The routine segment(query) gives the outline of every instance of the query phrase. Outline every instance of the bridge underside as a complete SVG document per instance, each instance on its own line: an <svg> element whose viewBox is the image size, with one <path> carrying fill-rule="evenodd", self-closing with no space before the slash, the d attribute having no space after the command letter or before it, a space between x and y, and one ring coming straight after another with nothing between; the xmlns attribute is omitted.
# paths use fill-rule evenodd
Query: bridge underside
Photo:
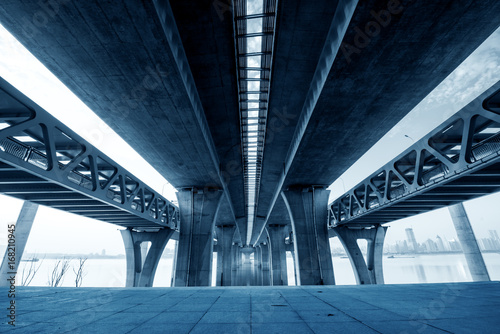
<svg viewBox="0 0 500 334"><path fill-rule="evenodd" d="M179 190L181 221L177 225L178 209L118 166L110 166L108 159L94 149L77 149L82 139L44 117L35 125L12 132L25 123L11 120L24 117L30 123L32 110L0 103L0 116L6 126L0 128L0 192L5 194L137 230L180 228L180 251L175 268L178 285L209 285L214 244L226 262L220 274L234 285L286 284L286 251L293 254L298 282L307 272L310 284L333 284L326 215L329 211L332 225L358 224L376 228L381 224L500 190L500 162L489 160L466 161L473 149L461 139L439 138L437 146L414 149L419 158L408 155L401 164L369 179L360 196L358 187L328 207L326 188L423 99L499 26L500 1L441 1L430 4L412 1L368 1L330 0L278 2L274 47L272 78L257 78L270 84L258 94L269 96L268 117L256 127L266 129L261 181L259 186L254 227L248 226L243 167L241 126L235 39L239 42L241 31L235 33L232 9L211 0L201 1L195 6L185 1L134 1L114 2L95 0L88 2L65 2L40 9L40 2L10 1L0 3L0 21L54 74ZM150 286L161 251L172 233L139 236L129 231L123 234L126 241L130 284ZM484 145L483 128L497 129L498 115L490 119L481 109L473 123L464 115L464 133L476 126L471 143ZM148 262L140 262L140 244L150 239L157 243ZM422 175L438 169L453 171L452 176L434 174L422 183ZM338 33L339 51L326 61L334 46L331 36ZM452 161L459 142L467 153ZM489 151L498 151L497 137L487 143ZM39 24L35 16L44 14L50 24ZM409 195L403 199L396 189L405 188ZM143 278L136 274L143 269L148 271ZM383 243L383 235L371 241ZM370 206L376 198L379 206Z"/></svg>
<svg viewBox="0 0 500 334"><path fill-rule="evenodd" d="M292 186L329 185L339 177L443 80L500 25L500 17L485 20L491 10L500 11L500 3L496 1L474 2L439 1L431 4L413 1L398 1L397 9L388 8L388 1L359 1L340 49L331 68L295 157L284 182L283 189ZM331 23L325 17L331 17L332 5L324 1L302 2L298 6L282 6L277 26L278 30L275 65L276 69L271 87L270 112L269 119L277 119L272 141L266 144L264 156L264 171L257 213L257 217L267 217L273 195L282 190L272 186L283 173L283 167L308 90L316 84L311 81L324 41L324 37ZM256 227L252 240L254 244L261 230ZM294 14L301 18L299 22L290 22ZM285 121L289 126L283 127Z"/></svg>

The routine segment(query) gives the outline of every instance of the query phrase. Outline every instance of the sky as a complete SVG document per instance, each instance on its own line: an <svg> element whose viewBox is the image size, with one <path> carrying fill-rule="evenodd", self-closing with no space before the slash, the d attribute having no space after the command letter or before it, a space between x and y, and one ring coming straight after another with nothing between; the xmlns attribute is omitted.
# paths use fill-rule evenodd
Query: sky
<svg viewBox="0 0 500 334"><path fill-rule="evenodd" d="M0 76L9 82L46 110L147 184L170 200L175 202L175 189L136 152L105 124L0 25ZM331 186L331 200L343 194L441 123L497 81L500 76L500 28L440 85L377 143ZM107 254L124 254L123 244L117 226L41 206L38 213L25 252L38 254L49 253L100 253L104 248ZM418 242L422 242L439 234L449 240L456 237L447 208L391 223L386 240L387 244L406 239L404 228L413 227ZM489 229L500 229L499 193L464 203L477 237L486 237ZM0 194L0 245L6 245L7 224L16 221L23 202Z"/></svg>

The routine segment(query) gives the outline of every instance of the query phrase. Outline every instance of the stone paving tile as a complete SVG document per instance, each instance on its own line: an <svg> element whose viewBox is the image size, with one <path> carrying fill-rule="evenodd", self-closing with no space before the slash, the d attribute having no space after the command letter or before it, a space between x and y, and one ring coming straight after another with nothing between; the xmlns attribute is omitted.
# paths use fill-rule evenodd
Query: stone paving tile
<svg viewBox="0 0 500 334"><path fill-rule="evenodd" d="M140 304L149 305L153 307L160 306L166 306L170 307L175 305L186 300L186 298L181 298L175 297L165 296L161 298L149 299L144 298L136 300L137 304Z"/></svg>
<svg viewBox="0 0 500 334"><path fill-rule="evenodd" d="M293 311L275 312L258 312L252 311L252 317L251 319L252 323L278 323L295 322L304 322L297 313Z"/></svg>
<svg viewBox="0 0 500 334"><path fill-rule="evenodd" d="M61 324L70 323L75 324L76 328L86 324L97 321L101 319L106 318L113 315L116 312L108 311L99 312L87 311L82 311L80 312L74 312L63 316L57 317L53 319L44 320L43 322L50 323L54 323Z"/></svg>
<svg viewBox="0 0 500 334"><path fill-rule="evenodd" d="M381 309L373 310L360 309L358 310L351 310L346 313L350 316L358 320L363 321L373 321L394 320L407 320L407 317L402 316L386 310Z"/></svg>
<svg viewBox="0 0 500 334"><path fill-rule="evenodd" d="M152 334L158 333L161 334L188 334L195 324L172 324L174 323L166 324L156 324L148 322L137 327L127 333L134 334L145 334L143 333ZM209 332L204 333L209 334Z"/></svg>
<svg viewBox="0 0 500 334"><path fill-rule="evenodd" d="M493 317L479 317L469 316L465 315L465 317L460 319L440 319L424 321L426 323L437 328L443 329L451 332L459 334L464 333L464 334L473 333L500 333L500 312L497 308L497 316Z"/></svg>
<svg viewBox="0 0 500 334"><path fill-rule="evenodd" d="M155 312L158 314L166 310L169 307L171 307L170 305L167 307L166 305L157 304L151 305L153 304L140 304L138 305L137 305L121 311L119 312L128 313L146 313Z"/></svg>
<svg viewBox="0 0 500 334"><path fill-rule="evenodd" d="M228 324L235 323L250 323L250 312L211 312L209 311L202 317L199 323L224 323Z"/></svg>
<svg viewBox="0 0 500 334"><path fill-rule="evenodd" d="M379 332L384 333L399 333L406 334L410 333L421 334L423 333L428 334L442 334L447 332L442 330L417 321L411 321L407 320L403 321L389 321L363 321L363 325L364 324L370 327Z"/></svg>
<svg viewBox="0 0 500 334"><path fill-rule="evenodd" d="M327 334L336 333L342 334L346 333L367 334L374 334L378 332L363 324L358 322L338 322L334 323L328 322L329 323L321 322L314 323L308 323L308 326L312 329L314 333L318 334L322 334L329 333Z"/></svg>
<svg viewBox="0 0 500 334"><path fill-rule="evenodd" d="M183 301L167 309L169 311L174 311L172 312L179 311L177 312L197 311L202 311L206 312L213 304L206 303L200 304L185 302Z"/></svg>
<svg viewBox="0 0 500 334"><path fill-rule="evenodd" d="M52 321L56 318L62 317L69 314L73 313L72 311L66 312L54 311L50 309L45 309L47 310L40 311L36 311L25 314L19 314L16 318L16 320L34 322L41 322Z"/></svg>
<svg viewBox="0 0 500 334"><path fill-rule="evenodd" d="M193 334L202 334L215 333L220 334L218 333L231 334L251 334L251 325L243 323L233 324L213 324L199 323L188 333Z"/></svg>
<svg viewBox="0 0 500 334"><path fill-rule="evenodd" d="M134 307L133 305L122 305L118 303L108 303L110 304L105 304L97 306L93 306L91 305L86 309L84 311L100 312L104 312L111 311L116 313L117 312L122 312L126 310L128 310Z"/></svg>
<svg viewBox="0 0 500 334"><path fill-rule="evenodd" d="M295 302L290 304L292 308L298 311L299 310L335 310L337 309L328 304L322 302L316 301L314 302L305 302L301 303L299 302Z"/></svg>
<svg viewBox="0 0 500 334"><path fill-rule="evenodd" d="M365 303L355 302L331 302L327 304L332 304L335 308L339 309L348 313L353 311L362 310L368 310L366 311L375 310L385 310L377 305L374 305Z"/></svg>
<svg viewBox="0 0 500 334"><path fill-rule="evenodd" d="M209 311L218 312L216 311L223 312L250 312L250 303L233 303L235 304L228 302L221 302L217 301L219 302L214 303L209 310Z"/></svg>
<svg viewBox="0 0 500 334"><path fill-rule="evenodd" d="M308 323L323 322L327 323L332 322L348 322L357 321L357 320L341 312L337 311L330 311L332 312L317 310L318 311L308 310L306 311L302 310L296 311L304 321Z"/></svg>
<svg viewBox="0 0 500 334"><path fill-rule="evenodd" d="M3 323L0 324L0 333L5 333L11 331L15 329L18 329L35 324L35 322L31 322L19 321L16 320L15 325L15 327L8 324L7 322Z"/></svg>
<svg viewBox="0 0 500 334"><path fill-rule="evenodd" d="M136 328L138 326L135 324L125 324L113 323L99 322L95 322L69 331L66 333L77 334L100 333L105 333L122 334L128 333Z"/></svg>
<svg viewBox="0 0 500 334"><path fill-rule="evenodd" d="M99 322L102 323L128 324L130 324L137 326L152 319L157 316L158 316L158 312L145 312L138 314L132 314L124 312L119 312L100 319Z"/></svg>
<svg viewBox="0 0 500 334"><path fill-rule="evenodd" d="M298 333L303 334L314 333L312 329L308 325L303 322L297 323L272 323L260 324L252 323L252 334L284 334L282 333L293 334Z"/></svg>
<svg viewBox="0 0 500 334"><path fill-rule="evenodd" d="M8 331L14 333L30 333L45 334L64 333L76 329L77 325L73 323L55 323L51 322L51 323L38 322L28 326L18 328Z"/></svg>
<svg viewBox="0 0 500 334"><path fill-rule="evenodd" d="M205 312L199 312L195 311L189 312L171 312L167 311L159 314L147 321L146 323L155 324L173 324L182 323L186 324L189 323L194 324L198 322L205 314Z"/></svg>

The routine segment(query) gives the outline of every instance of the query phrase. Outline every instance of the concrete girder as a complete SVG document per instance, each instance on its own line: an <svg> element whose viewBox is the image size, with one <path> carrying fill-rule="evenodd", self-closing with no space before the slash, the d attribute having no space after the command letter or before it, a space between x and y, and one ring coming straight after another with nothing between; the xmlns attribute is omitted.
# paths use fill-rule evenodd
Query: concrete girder
<svg viewBox="0 0 500 334"><path fill-rule="evenodd" d="M265 218L262 224L256 225L251 240L251 244L255 244L260 237L273 210L273 208L282 190L284 184L300 145L310 120L335 59L358 2L357 0L340 0L337 5L330 27L313 76L298 119L296 128L288 148L284 148L287 152L284 162L283 170L280 174L278 181L274 190L272 190L272 196L269 203L262 203L262 208L268 208L266 213L261 213Z"/></svg>

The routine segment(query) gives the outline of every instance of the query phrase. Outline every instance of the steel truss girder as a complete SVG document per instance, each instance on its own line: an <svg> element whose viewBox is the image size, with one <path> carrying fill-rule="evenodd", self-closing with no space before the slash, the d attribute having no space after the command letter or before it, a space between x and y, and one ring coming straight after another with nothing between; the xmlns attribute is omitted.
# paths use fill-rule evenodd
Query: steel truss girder
<svg viewBox="0 0 500 334"><path fill-rule="evenodd" d="M500 96L500 80L488 90L402 153L329 205L329 227L346 224L383 223L407 217L473 198L500 191L500 112L483 109L483 102ZM400 208L395 212L393 208Z"/></svg>
<svg viewBox="0 0 500 334"><path fill-rule="evenodd" d="M131 224L115 219L113 223L124 226L156 229L161 228L177 228L179 216L178 208L159 194L148 187L141 181L36 104L0 77L0 193L50 206L105 221L111 216L126 218ZM82 203L87 203L93 210L87 213Z"/></svg>

